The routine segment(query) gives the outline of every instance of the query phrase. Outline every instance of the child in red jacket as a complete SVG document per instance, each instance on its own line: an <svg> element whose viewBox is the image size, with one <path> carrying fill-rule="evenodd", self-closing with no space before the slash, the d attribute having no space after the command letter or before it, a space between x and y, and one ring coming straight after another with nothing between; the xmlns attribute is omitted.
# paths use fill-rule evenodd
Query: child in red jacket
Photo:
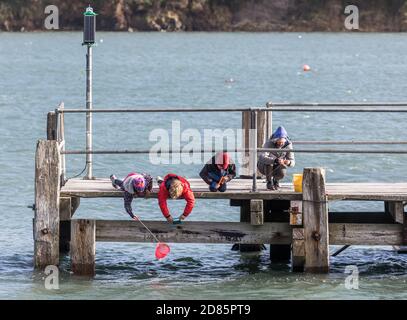
<svg viewBox="0 0 407 320"><path fill-rule="evenodd" d="M170 213L167 204L167 198L175 199L182 198L186 200L186 205L183 214L179 218L179 222L185 219L191 212L194 206L195 200L194 195L191 189L188 181L184 178L175 174L167 174L163 180L159 178L157 179L160 186L158 194L158 200L160 208L162 213L169 223L173 223L175 222Z"/></svg>

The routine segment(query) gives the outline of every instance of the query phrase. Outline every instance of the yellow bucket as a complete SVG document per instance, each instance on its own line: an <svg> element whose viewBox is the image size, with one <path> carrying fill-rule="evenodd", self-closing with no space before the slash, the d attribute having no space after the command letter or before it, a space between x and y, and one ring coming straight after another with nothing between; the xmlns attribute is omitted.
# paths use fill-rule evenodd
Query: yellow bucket
<svg viewBox="0 0 407 320"><path fill-rule="evenodd" d="M293 174L293 181L294 191L297 192L302 192L302 186L303 178L303 174Z"/></svg>

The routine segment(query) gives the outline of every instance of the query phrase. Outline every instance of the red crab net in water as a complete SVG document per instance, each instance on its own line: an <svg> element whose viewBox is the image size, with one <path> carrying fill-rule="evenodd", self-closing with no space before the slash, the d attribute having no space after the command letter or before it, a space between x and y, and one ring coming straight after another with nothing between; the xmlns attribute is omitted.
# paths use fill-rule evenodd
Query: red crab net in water
<svg viewBox="0 0 407 320"><path fill-rule="evenodd" d="M158 242L156 247L155 254L156 258L158 259L162 259L166 257L170 252L170 248L167 244Z"/></svg>

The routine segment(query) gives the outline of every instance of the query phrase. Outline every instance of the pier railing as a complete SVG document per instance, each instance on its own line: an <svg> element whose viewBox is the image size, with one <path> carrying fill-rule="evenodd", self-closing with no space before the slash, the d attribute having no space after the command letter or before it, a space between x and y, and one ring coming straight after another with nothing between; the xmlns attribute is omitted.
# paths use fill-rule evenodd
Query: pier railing
<svg viewBox="0 0 407 320"><path fill-rule="evenodd" d="M221 151L235 153L243 153L247 163L246 173L242 177L251 177L253 181L252 188L253 193L257 190L257 155L261 152L281 151L281 149L266 148L262 147L267 138L271 136L272 130L272 112L315 112L390 113L407 113L407 103L402 102L388 103L274 103L268 102L265 107L234 107L204 108L200 107L192 108L164 108L160 107L150 108L143 107L135 108L99 109L65 109L62 102L54 113L55 120L50 124L56 126L56 140L60 142L61 166L61 180L64 184L66 171L65 160L65 155L77 155L82 154L86 155L87 178L92 178L93 166L92 154L149 154L151 150L94 150L92 146L92 132L86 132L86 150L65 150L64 125L64 114L117 113L206 113L229 112L242 112L242 128L245 132L244 143L246 147L242 148L215 150L217 149L204 149L197 152L206 153ZM388 151L394 154L407 154L407 149L401 149L377 148L369 150L363 149L343 149L321 148L306 149L296 148L290 152L301 153L327 153L350 154L381 154ZM353 140L349 141L292 141L294 145L312 145L316 146L325 145L359 145L407 145L407 141L362 141ZM160 154L190 153L190 151L169 148L168 150L159 150ZM264 130L258 130L259 126Z"/></svg>

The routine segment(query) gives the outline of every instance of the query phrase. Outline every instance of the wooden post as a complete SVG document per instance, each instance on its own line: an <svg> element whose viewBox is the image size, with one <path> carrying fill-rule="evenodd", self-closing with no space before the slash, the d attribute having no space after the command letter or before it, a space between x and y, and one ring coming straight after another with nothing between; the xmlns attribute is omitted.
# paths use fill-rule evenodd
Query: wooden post
<svg viewBox="0 0 407 320"><path fill-rule="evenodd" d="M269 136L268 135L271 128L271 112L259 111L257 113L257 147L259 148L263 147L264 144ZM242 111L242 123L243 135L242 140L244 149L246 147L253 148L253 147L250 141L251 116L252 112L250 111ZM241 167L240 178L252 178L252 160L249 152L245 152L242 156L242 163ZM260 173L257 169L257 176L261 177Z"/></svg>
<svg viewBox="0 0 407 320"><path fill-rule="evenodd" d="M285 223L289 226L289 215L288 211L290 207L290 201L284 200L264 200L264 222L281 222ZM270 244L270 259L272 263L279 263L286 262L290 261L291 255L291 244Z"/></svg>
<svg viewBox="0 0 407 320"><path fill-rule="evenodd" d="M251 222L251 201L253 200L244 200L240 201L240 222ZM259 251L264 250L266 249L264 245L262 244L241 244L237 243L232 246L232 250L234 251L249 252L255 252Z"/></svg>
<svg viewBox="0 0 407 320"><path fill-rule="evenodd" d="M291 268L293 272L303 272L304 270L305 256L305 249L304 232L304 228L293 227L292 232L292 245L291 264Z"/></svg>
<svg viewBox="0 0 407 320"><path fill-rule="evenodd" d="M48 112L47 117L47 140L56 140L57 138L57 121L55 112Z"/></svg>
<svg viewBox="0 0 407 320"><path fill-rule="evenodd" d="M292 232L291 258L291 268L293 272L304 272L305 254L304 229L302 226L303 225L302 210L302 201L291 201L290 210L290 225L293 227Z"/></svg>
<svg viewBox="0 0 407 320"><path fill-rule="evenodd" d="M59 247L60 249L60 253L68 253L70 249L71 229L71 219L74 214L79 206L80 202L80 197L61 197L60 200L60 241Z"/></svg>
<svg viewBox="0 0 407 320"><path fill-rule="evenodd" d="M305 252L305 271L313 273L324 273L329 272L329 242L328 219L328 209L325 185L325 170L321 168L304 168L303 181L303 222L304 230Z"/></svg>
<svg viewBox="0 0 407 320"><path fill-rule="evenodd" d="M272 119L272 111L267 111L266 114L266 139L270 138L273 132ZM271 101L266 104L266 108L272 108L272 103Z"/></svg>
<svg viewBox="0 0 407 320"><path fill-rule="evenodd" d="M252 225L263 225L264 223L263 201L263 200L252 199L251 201L250 199L250 217L251 217L250 221Z"/></svg>
<svg viewBox="0 0 407 320"><path fill-rule="evenodd" d="M71 197L60 197L60 230L59 249L61 253L69 252L70 246L71 226L72 206Z"/></svg>
<svg viewBox="0 0 407 320"><path fill-rule="evenodd" d="M402 237L403 235L402 244L405 246L407 246L407 213L404 213L403 216L403 233Z"/></svg>
<svg viewBox="0 0 407 320"><path fill-rule="evenodd" d="M394 221L394 222L398 223L403 224L404 218L404 205L402 201L389 201L391 202L386 202L385 205L386 208L392 217Z"/></svg>
<svg viewBox="0 0 407 320"><path fill-rule="evenodd" d="M243 148L245 148L250 147L249 130L250 130L251 120L250 115L251 115L250 111L243 111L242 114L242 122L243 138L242 136ZM240 178L251 178L250 171L250 153L247 151L243 153L242 158L242 163L241 167Z"/></svg>
<svg viewBox="0 0 407 320"><path fill-rule="evenodd" d="M76 219L72 220L71 241L70 256L71 254L71 268L74 274L76 275L93 277L95 274L95 249L96 235L95 220Z"/></svg>
<svg viewBox="0 0 407 320"><path fill-rule="evenodd" d="M59 265L59 207L60 185L60 161L57 142L53 141L39 140L37 144L35 163L35 205L34 228L34 266L38 269L43 269L49 265Z"/></svg>

